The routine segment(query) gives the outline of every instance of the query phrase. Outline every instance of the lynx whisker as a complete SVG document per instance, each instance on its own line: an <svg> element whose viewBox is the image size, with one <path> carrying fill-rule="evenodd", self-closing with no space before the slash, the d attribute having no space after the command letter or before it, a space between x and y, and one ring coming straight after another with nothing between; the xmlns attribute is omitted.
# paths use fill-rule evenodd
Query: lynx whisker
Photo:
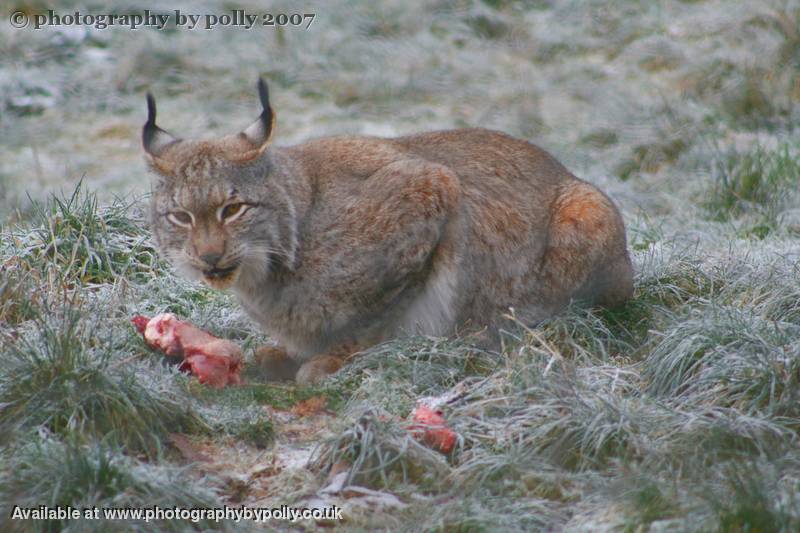
<svg viewBox="0 0 800 533"><path fill-rule="evenodd" d="M292 256L284 250L266 244L248 243L246 255L257 255L265 258L269 256L278 256L289 260Z"/></svg>

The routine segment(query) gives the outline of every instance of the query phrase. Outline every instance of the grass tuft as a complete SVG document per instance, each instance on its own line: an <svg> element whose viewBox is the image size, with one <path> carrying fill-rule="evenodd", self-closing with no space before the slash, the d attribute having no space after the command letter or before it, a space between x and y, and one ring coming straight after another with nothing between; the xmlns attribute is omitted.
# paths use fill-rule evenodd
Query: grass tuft
<svg viewBox="0 0 800 533"><path fill-rule="evenodd" d="M117 200L109 206L100 207L95 193L85 191L82 184L78 184L69 196L52 195L44 202L32 201L31 229L19 228L9 233L8 248L5 253L16 257L17 264L22 263L30 270L38 270L44 272L52 265L67 285L78 282L84 284L112 283L118 279L143 280L150 278L163 267L149 241L149 234L142 229L141 221L132 218L133 205Z"/></svg>
<svg viewBox="0 0 800 533"><path fill-rule="evenodd" d="M714 183L708 193L704 205L713 220L726 221L746 216L747 222L742 231L747 235L763 239L767 235L780 227L782 213L796 204L798 176L800 176L800 154L793 152L787 143L774 150L768 150L760 146L743 154L732 152L716 159L714 167Z"/></svg>
<svg viewBox="0 0 800 533"><path fill-rule="evenodd" d="M632 533L636 531L647 530L653 522L670 519L677 514L677 506L673 495L666 493L663 486L645 477L637 479L637 485L623 495L623 500L625 504L628 518L625 529L626 532Z"/></svg>
<svg viewBox="0 0 800 533"><path fill-rule="evenodd" d="M4 354L4 363L0 368L0 428L5 442L19 432L42 426L55 434L79 433L89 437L107 438L134 451L141 451L153 456L158 453L163 438L169 431L196 431L205 427L205 423L177 394L163 390L157 380L152 388L148 384L146 371L162 373L164 369L152 369L118 357L118 352L126 349L119 339L128 337L88 319L87 311L64 304L58 308L44 307L27 331L4 337L0 346Z"/></svg>
<svg viewBox="0 0 800 533"><path fill-rule="evenodd" d="M710 305L706 308L695 308L686 319L677 323L662 333L642 364L648 391L661 397L682 397L695 403L739 407L745 412L766 411L775 415L795 413L798 377L797 369L800 364L800 345L797 341L800 330L795 324L776 322L727 306Z"/></svg>
<svg viewBox="0 0 800 533"><path fill-rule="evenodd" d="M42 531L78 530L83 531L185 531L201 527L205 529L225 529L225 524L208 521L157 520L148 523L143 520L105 520L102 510L111 508L150 509L157 505L164 510L179 506L187 509L217 507L221 505L219 498L203 481L194 479L181 469L144 463L123 455L115 448L105 443L95 442L83 443L84 439L72 433L63 441L45 433L11 453L7 450L3 458L8 464L0 473L0 522L13 531L21 525L8 519L15 505L25 508L37 508L41 505L71 507L81 510L97 507L100 511L99 519L85 519L78 521L47 520L38 523L37 528Z"/></svg>
<svg viewBox="0 0 800 533"><path fill-rule="evenodd" d="M743 464L729 465L725 468L722 488L727 489L723 496L719 492L706 495L715 511L718 524L717 531L727 533L748 531L757 532L787 532L800 530L800 499L797 492L797 464L793 465L788 471L778 472L773 465L766 465L758 461L750 461Z"/></svg>
<svg viewBox="0 0 800 533"><path fill-rule="evenodd" d="M349 402L355 404L368 401L377 407L397 416L406 416L420 397L438 395L447 391L468 377L487 374L498 365L498 357L473 345L473 339L451 339L427 337L411 337L391 341L371 348L358 356L331 380L330 387L350 391Z"/></svg>
<svg viewBox="0 0 800 533"><path fill-rule="evenodd" d="M311 464L315 468L327 473L336 465L346 465L347 473L346 485L353 484L386 488L413 484L419 490L426 491L441 487L447 472L447 464L442 455L419 443L403 424L387 413L376 410L373 406L362 405L350 408L351 415L347 417L344 427L340 432L316 448Z"/></svg>
<svg viewBox="0 0 800 533"><path fill-rule="evenodd" d="M0 265L0 323L5 323L11 325L17 325L35 317L37 306L40 302L40 295L36 289L37 285L34 280L39 277L29 270L21 267L18 262L12 258L5 263Z"/></svg>

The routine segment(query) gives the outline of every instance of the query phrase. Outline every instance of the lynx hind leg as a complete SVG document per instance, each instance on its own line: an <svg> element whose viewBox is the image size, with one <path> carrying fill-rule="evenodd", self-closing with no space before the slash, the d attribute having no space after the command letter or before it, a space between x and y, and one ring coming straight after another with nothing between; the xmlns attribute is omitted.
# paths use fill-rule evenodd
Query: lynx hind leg
<svg viewBox="0 0 800 533"><path fill-rule="evenodd" d="M627 250L623 221L618 211L607 197L592 185L584 182L578 182L563 191L553 206L549 237L542 264L545 282L549 285L550 300L556 308L565 305L573 298L603 305L614 305L624 302L632 293L632 269Z"/></svg>

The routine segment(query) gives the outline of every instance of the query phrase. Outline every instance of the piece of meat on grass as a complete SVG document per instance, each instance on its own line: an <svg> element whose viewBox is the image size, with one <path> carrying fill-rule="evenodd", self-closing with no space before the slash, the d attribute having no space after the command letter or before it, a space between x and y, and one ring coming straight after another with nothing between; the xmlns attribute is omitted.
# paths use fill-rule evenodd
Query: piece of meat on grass
<svg viewBox="0 0 800 533"><path fill-rule="evenodd" d="M137 330L140 334L144 335L147 325L151 319L147 317L140 315L135 315L131 320Z"/></svg>
<svg viewBox="0 0 800 533"><path fill-rule="evenodd" d="M418 405L414 410L412 414L412 419L414 423L410 428L416 437L422 440L426 445L443 453L448 454L454 449L456 443L457 437L456 433L447 426L441 411L433 409L425 405Z"/></svg>
<svg viewBox="0 0 800 533"><path fill-rule="evenodd" d="M132 319L134 326L144 337L146 343L153 348L160 350L169 356L184 357L180 369L189 371L197 377L200 382L216 387L240 383L241 379L239 374L242 366L242 353L240 347L228 340L218 338L186 322L179 320L173 313L162 313L150 319L139 315Z"/></svg>
<svg viewBox="0 0 800 533"><path fill-rule="evenodd" d="M241 383L239 362L233 362L230 358L223 356L208 354L197 354L185 358L180 367L181 370L189 370L193 375L197 376L200 382L215 387L219 388L229 385L233 385Z"/></svg>

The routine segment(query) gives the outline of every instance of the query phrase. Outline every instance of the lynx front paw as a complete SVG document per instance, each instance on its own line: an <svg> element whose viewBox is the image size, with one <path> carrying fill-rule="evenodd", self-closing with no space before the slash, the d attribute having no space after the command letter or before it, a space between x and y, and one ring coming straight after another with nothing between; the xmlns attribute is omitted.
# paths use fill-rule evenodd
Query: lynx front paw
<svg viewBox="0 0 800 533"><path fill-rule="evenodd" d="M309 385L316 384L327 376L337 371L342 367L343 361L341 357L326 355L318 355L303 364L297 372L295 379L298 384L303 385Z"/></svg>
<svg viewBox="0 0 800 533"><path fill-rule="evenodd" d="M255 353L254 358L260 373L267 381L288 381L294 379L300 365L295 361L280 347L265 345L257 349Z"/></svg>

